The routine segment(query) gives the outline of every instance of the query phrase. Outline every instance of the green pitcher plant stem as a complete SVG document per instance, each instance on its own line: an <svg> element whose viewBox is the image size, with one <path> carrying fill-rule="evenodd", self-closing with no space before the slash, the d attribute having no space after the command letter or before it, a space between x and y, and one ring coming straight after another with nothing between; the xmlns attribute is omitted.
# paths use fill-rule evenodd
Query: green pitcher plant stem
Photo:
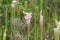
<svg viewBox="0 0 60 40"><path fill-rule="evenodd" d="M7 13L8 8L4 8L6 9L5 14L5 28L3 36L3 40L6 40L6 36L7 28L8 24L7 26L8 22ZM5 7L6 7L6 6L5 5Z"/></svg>
<svg viewBox="0 0 60 40"><path fill-rule="evenodd" d="M40 0L40 19L41 17L43 9L43 0ZM41 21L40 24L40 40L42 40L42 36L43 24L41 24ZM39 20L42 21L44 20L41 19Z"/></svg>

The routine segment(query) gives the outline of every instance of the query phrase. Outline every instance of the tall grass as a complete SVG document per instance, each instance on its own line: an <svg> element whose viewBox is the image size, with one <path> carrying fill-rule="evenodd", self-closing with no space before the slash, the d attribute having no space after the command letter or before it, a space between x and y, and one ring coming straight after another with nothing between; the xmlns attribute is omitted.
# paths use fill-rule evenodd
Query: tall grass
<svg viewBox="0 0 60 40"><path fill-rule="evenodd" d="M54 30L53 30L56 27L56 23L55 22L57 20L58 22L59 18L60 18L59 13L58 13L58 4L57 3L59 2L57 0L16 0L18 2L14 3L15 4L15 8L12 9L11 7L12 0L0 0L0 40L13 40L14 39L14 40L18 40L18 38L17 37L15 37L18 34L19 35L22 37L22 40L42 40L45 39L45 34L47 36L48 35L48 38L47 38L48 40L53 40L54 39L54 32L53 32ZM31 17L30 26L28 32L26 32L25 28L27 27L27 25L25 19L24 19L25 14L23 13L23 10L24 12L32 12L32 18ZM40 31L40 26L39 26L39 18L40 18L40 13L42 9L42 14L44 19L43 21L43 27L42 27L42 31ZM17 19L17 23L16 24L13 24L14 22L16 22L16 19ZM23 26L19 25L22 22L23 23ZM12 20L14 20L15 19L15 21L12 23ZM18 31L17 34L15 34L17 30ZM43 32L41 33L41 32ZM18 33L19 32L19 33ZM15 34L15 35L14 34ZM23 36L23 37L22 37Z"/></svg>

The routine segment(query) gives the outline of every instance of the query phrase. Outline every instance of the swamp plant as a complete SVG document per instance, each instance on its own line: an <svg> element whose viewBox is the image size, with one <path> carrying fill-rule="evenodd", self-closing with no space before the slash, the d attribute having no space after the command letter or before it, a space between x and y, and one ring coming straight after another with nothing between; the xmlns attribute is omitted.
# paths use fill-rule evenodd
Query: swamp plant
<svg viewBox="0 0 60 40"><path fill-rule="evenodd" d="M60 1L58 0L0 0L0 40L55 40L55 38L56 37L56 39L60 40L58 39L60 38L58 38L54 35L56 35L54 29L54 27L55 29L57 25L56 24L56 20L59 21L60 19L60 10L59 12L60 8ZM27 12L29 14L26 14ZM25 11L26 13L24 13ZM30 28L27 28L28 27Z"/></svg>

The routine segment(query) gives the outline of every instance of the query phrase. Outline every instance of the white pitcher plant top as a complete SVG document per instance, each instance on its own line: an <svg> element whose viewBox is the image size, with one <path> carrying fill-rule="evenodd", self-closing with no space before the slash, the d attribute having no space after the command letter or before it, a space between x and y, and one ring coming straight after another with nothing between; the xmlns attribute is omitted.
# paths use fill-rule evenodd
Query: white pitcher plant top
<svg viewBox="0 0 60 40"><path fill-rule="evenodd" d="M42 26L43 24L43 20L42 9L40 12L40 20L39 21Z"/></svg>
<svg viewBox="0 0 60 40"><path fill-rule="evenodd" d="M14 9L15 7L15 3L18 1L14 0L13 0L11 4L11 8Z"/></svg>
<svg viewBox="0 0 60 40"><path fill-rule="evenodd" d="M26 24L29 25L30 25L30 20L32 17L32 12L24 12L23 10L24 15L25 14L27 15L24 17L26 21Z"/></svg>

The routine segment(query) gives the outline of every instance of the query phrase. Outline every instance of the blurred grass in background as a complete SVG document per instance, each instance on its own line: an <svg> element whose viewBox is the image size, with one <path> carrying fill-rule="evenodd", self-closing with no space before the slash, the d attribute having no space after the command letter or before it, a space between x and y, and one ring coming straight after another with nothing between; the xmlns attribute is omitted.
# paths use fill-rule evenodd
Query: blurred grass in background
<svg viewBox="0 0 60 40"><path fill-rule="evenodd" d="M16 40L16 39L14 39L15 37L14 37L16 34L20 34L20 36L23 36L23 38L22 38L23 40L27 40L28 37L27 36L27 34L25 32L26 23L25 23L24 17L25 15L22 12L25 11L25 12L32 12L32 19L31 20L30 30L29 31L30 34L29 34L29 40L40 40L39 17L40 17L40 10L41 10L41 8L44 8L42 9L43 10L43 17L44 17L44 21L43 21L43 39L44 39L45 35L48 35L48 40L53 40L54 39L54 34L53 34L54 32L53 32L53 28L55 28L56 27L56 24L55 21L57 20L58 21L60 20L60 11L59 10L60 10L60 0L43 0L43 2L41 2L42 0L16 0L17 2L15 3L16 7L14 9L11 9L11 3L12 3L12 0L0 0L0 40L13 40L13 39ZM18 22L20 22L20 23L23 22L24 24L23 26L19 26L18 25L17 26L11 23L12 20L11 19L15 19L15 18L18 18ZM15 32L17 33L14 35ZM18 31L18 32L15 31ZM43 4L43 6L42 5ZM22 14L21 13L22 13ZM19 32L19 33L18 33Z"/></svg>

